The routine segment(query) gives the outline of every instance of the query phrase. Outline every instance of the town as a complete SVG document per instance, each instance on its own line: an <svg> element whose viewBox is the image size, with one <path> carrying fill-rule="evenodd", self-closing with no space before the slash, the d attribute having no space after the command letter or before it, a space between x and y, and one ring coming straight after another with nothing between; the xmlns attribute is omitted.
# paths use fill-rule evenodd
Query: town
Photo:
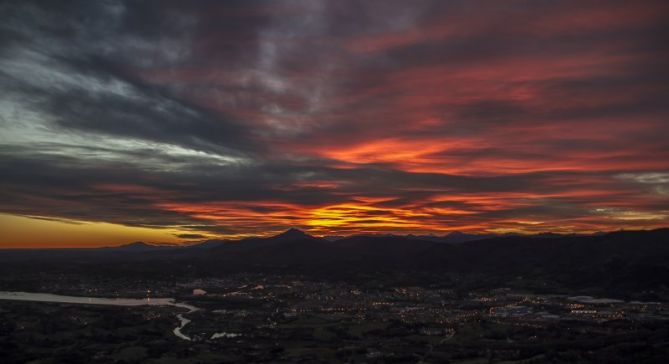
<svg viewBox="0 0 669 364"><path fill-rule="evenodd" d="M536 362L592 360L609 357L614 361L621 350L629 354L637 346L642 346L644 359L661 354L669 341L669 304L665 302L629 300L581 295L536 293L504 287L469 290L436 284L418 285L396 285L377 280L358 282L322 280L296 275L232 274L225 277L146 281L130 282L122 279L116 286L111 280L95 287L94 280L81 279L75 284L64 276L53 278L48 285L56 293L96 297L134 297L147 299L169 297L196 307L197 311L185 314L189 324L183 329L184 337L177 337L171 334L178 310L164 307L110 308L29 302L18 312L13 308L17 303L0 302L0 314L3 345L22 347L58 344L62 346L84 340L82 355L104 362L116 362L120 356L128 362L165 358L179 362L180 357L196 358L198 362L253 361L315 362L324 361L373 362L456 362L477 359L495 362L504 360ZM113 346L105 347L102 342L114 342L113 336L120 334L133 350L121 353ZM20 334L30 326L50 340L42 340ZM102 341L91 340L106 328Z"/></svg>

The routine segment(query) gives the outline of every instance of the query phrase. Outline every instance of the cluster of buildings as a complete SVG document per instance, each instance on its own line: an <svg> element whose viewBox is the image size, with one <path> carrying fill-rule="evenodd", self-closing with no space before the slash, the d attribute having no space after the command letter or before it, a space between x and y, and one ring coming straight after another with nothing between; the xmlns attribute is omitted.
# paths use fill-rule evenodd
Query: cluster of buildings
<svg viewBox="0 0 669 364"><path fill-rule="evenodd" d="M311 315L336 319L344 317L352 322L362 323L368 321L395 322L414 327L423 335L435 335L452 336L463 323L485 320L524 327L538 327L556 323L598 323L617 320L669 320L669 307L666 303L654 302L626 301L585 296L547 295L515 292L507 288L464 293L457 293L450 289L412 286L377 288L346 283L305 280L298 277L261 276L257 277L240 276L213 280L199 280L183 284L181 288L193 289L193 298L201 297L205 291L207 300L224 302L234 301L239 303L233 310L224 309L217 311L248 320L260 315L259 321L270 321L270 327Z"/></svg>

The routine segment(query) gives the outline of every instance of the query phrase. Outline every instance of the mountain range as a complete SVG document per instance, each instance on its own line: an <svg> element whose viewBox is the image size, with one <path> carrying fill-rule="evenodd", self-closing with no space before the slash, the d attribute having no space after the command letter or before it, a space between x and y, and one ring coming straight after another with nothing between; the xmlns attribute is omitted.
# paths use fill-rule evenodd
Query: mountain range
<svg viewBox="0 0 669 364"><path fill-rule="evenodd" d="M357 235L335 239L312 236L294 228L272 237L258 237L239 240L211 240L188 246L159 246L138 242L119 247L95 249L12 251L0 251L0 272L17 267L28 269L32 266L42 272L67 270L100 272L105 271L115 274L207 276L241 272L272 272L320 275L330 277L359 276L369 274L437 274L480 275L489 280L508 281L512 279L532 280L542 285L557 283L571 287L599 287L640 291L667 290L669 279L669 228L645 231L620 231L587 235L563 235L555 234L484 236L457 233L441 237L378 235Z"/></svg>

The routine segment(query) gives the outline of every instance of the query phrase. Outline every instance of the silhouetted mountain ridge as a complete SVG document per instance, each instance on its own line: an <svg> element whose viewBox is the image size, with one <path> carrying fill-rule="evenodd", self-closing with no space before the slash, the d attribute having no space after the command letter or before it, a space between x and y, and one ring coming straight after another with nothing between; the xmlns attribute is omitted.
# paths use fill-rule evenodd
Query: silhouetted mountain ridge
<svg viewBox="0 0 669 364"><path fill-rule="evenodd" d="M209 257L220 263L225 261L228 267L242 270L246 269L279 268L288 270L349 271L418 271L476 273L545 277L549 276L575 284L606 281L608 285L624 284L657 286L669 281L669 228L649 231L624 231L593 235L573 235L545 234L528 236L516 235L497 236L456 244L446 244L413 236L367 236L361 235L330 241L294 231L252 241L243 240L236 244L225 244L216 248Z"/></svg>
<svg viewBox="0 0 669 364"><path fill-rule="evenodd" d="M135 251L150 251L162 249L171 249L183 247L181 245L167 244L152 244L140 241L129 243L124 245L112 247L105 247L100 249L114 251L126 251L130 252Z"/></svg>
<svg viewBox="0 0 669 364"><path fill-rule="evenodd" d="M77 271L96 271L103 269L111 274L165 275L212 276L231 273L248 272L314 274L327 277L358 276L364 277L370 274L397 275L426 274L436 276L455 274L482 277L489 281L530 280L542 285L555 282L568 287L595 287L613 291L621 289L632 291L669 290L669 228L646 231L622 231L589 235L504 235L451 244L432 240L430 236L357 235L331 241L313 236L295 229L271 237L251 238L234 241L214 240L187 247L167 247L138 242L115 248L12 251L0 251L0 263L12 267L33 266L41 271L59 272L65 269Z"/></svg>

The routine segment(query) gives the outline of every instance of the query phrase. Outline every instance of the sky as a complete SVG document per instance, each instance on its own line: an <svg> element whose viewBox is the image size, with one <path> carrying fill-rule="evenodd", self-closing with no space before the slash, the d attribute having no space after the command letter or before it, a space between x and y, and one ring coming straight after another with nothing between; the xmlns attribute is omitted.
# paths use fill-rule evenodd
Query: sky
<svg viewBox="0 0 669 364"><path fill-rule="evenodd" d="M665 1L515 1L278 0L274 1L0 1L0 247L58 247L115 245L136 240L171 243L273 234L293 226L318 236L362 233L443 234L453 231L489 233L585 232L669 227L669 3Z"/></svg>

